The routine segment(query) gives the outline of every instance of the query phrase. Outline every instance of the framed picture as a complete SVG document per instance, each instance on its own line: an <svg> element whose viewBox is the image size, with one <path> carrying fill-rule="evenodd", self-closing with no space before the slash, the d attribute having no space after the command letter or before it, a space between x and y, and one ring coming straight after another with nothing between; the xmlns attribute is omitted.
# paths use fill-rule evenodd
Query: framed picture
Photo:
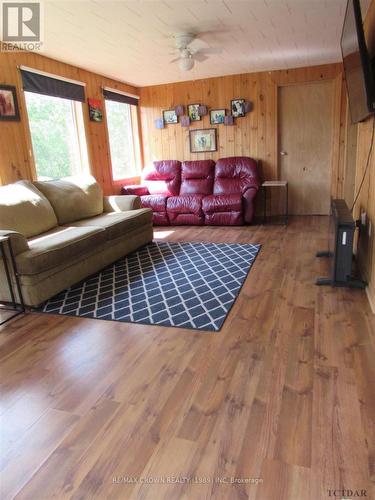
<svg viewBox="0 0 375 500"><path fill-rule="evenodd" d="M5 121L19 121L20 119L18 104L17 100L16 87L7 85L0 85L0 120Z"/></svg>
<svg viewBox="0 0 375 500"><path fill-rule="evenodd" d="M189 104L188 107L188 115L190 119L190 121L199 121L201 120L201 116L198 113L198 109L200 105L201 104Z"/></svg>
<svg viewBox="0 0 375 500"><path fill-rule="evenodd" d="M210 124L212 125L219 124L223 124L224 122L225 115L226 111L225 109L217 109L213 110L210 110Z"/></svg>
<svg viewBox="0 0 375 500"><path fill-rule="evenodd" d="M88 100L89 110L89 115L90 121L98 122L102 122L103 116L102 105L102 101L97 99L93 99L89 98Z"/></svg>
<svg viewBox="0 0 375 500"><path fill-rule="evenodd" d="M193 153L208 152L212 152L217 150L217 131L216 127L211 129L194 129L189 131L190 147L190 152Z"/></svg>
<svg viewBox="0 0 375 500"><path fill-rule="evenodd" d="M166 124L177 124L178 122L178 118L176 113L174 109L170 109L172 110L164 110L163 113L163 119Z"/></svg>
<svg viewBox="0 0 375 500"><path fill-rule="evenodd" d="M234 99L232 100L231 101L231 113L233 117L241 117L245 116L244 104L245 100L243 99Z"/></svg>

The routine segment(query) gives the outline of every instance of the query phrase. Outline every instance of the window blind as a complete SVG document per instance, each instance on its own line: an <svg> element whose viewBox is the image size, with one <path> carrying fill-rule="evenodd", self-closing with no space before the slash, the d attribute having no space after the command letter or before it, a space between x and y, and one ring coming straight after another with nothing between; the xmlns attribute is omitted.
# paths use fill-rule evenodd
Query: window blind
<svg viewBox="0 0 375 500"><path fill-rule="evenodd" d="M103 87L103 97L108 100L129 104L133 105L138 106L139 98L135 96L128 94L120 92L107 88Z"/></svg>
<svg viewBox="0 0 375 500"><path fill-rule="evenodd" d="M85 84L71 80L60 78L57 76L51 75L41 72L31 70L20 67L23 85L23 90L30 92L73 100L83 102L85 101L85 92L84 90Z"/></svg>

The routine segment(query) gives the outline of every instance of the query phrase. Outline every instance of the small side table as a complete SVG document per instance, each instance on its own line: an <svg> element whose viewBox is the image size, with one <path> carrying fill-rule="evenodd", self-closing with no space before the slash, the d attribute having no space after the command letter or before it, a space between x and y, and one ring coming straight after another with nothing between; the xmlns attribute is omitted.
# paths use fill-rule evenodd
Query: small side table
<svg viewBox="0 0 375 500"><path fill-rule="evenodd" d="M25 307L21 290L17 268L13 250L10 237L8 236L0 236L0 255L3 260L6 277L11 299L12 308L2 307L0 310L15 311L12 315L0 322L0 326L17 316L25 312ZM15 280L19 301L18 303L14 292L12 280L12 274ZM8 249L8 254L7 256L6 249ZM8 263L8 256L10 261Z"/></svg>
<svg viewBox="0 0 375 500"><path fill-rule="evenodd" d="M276 180L274 181L264 181L261 186L262 186L264 199L263 210L263 222L265 225L267 218L267 191L269 190L271 195L271 188L283 188L285 191L285 208L284 213L282 216L284 220L283 224L287 225L288 221L288 181L282 180Z"/></svg>

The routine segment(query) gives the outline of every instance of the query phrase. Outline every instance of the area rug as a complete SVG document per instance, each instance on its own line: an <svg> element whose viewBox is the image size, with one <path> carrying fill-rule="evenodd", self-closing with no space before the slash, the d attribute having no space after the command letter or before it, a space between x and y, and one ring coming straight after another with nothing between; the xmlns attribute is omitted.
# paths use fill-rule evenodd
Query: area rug
<svg viewBox="0 0 375 500"><path fill-rule="evenodd" d="M179 243L153 242L121 259L90 278L60 293L45 303L41 308L42 312L99 319L196 329L200 330L219 331L242 286L253 263L260 249L260 245L252 244Z"/></svg>

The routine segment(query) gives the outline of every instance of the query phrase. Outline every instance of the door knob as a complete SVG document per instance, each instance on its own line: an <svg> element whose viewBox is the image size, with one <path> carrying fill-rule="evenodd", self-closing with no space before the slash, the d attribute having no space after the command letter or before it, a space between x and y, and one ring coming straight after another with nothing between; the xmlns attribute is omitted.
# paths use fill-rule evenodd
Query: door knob
<svg viewBox="0 0 375 500"><path fill-rule="evenodd" d="M282 156L286 156L288 153L285 151L280 151L280 155Z"/></svg>

